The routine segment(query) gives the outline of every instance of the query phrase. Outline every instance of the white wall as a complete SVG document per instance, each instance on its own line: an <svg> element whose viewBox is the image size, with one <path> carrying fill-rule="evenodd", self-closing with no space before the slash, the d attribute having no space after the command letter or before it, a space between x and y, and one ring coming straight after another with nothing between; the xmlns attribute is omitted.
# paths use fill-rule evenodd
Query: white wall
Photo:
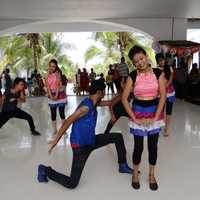
<svg viewBox="0 0 200 200"><path fill-rule="evenodd" d="M108 21L112 21L111 22L123 24L134 27L143 31L151 35L157 40L173 40L171 39L178 40L185 40L186 38L187 23L187 19L174 19L174 20L171 18L148 18L150 19L144 18L128 18L126 19L108 19ZM174 27L173 25L174 22Z"/></svg>
<svg viewBox="0 0 200 200"><path fill-rule="evenodd" d="M187 19L183 19L177 18L173 20L172 18L125 18L123 19L106 19L102 21L95 20L85 21L72 21L74 20L69 21L65 20L53 21L44 21L40 20L36 21L28 20L0 20L0 36L8 33L27 32L69 32L92 31L134 31L136 28L152 36L156 40L186 40L187 23Z"/></svg>
<svg viewBox="0 0 200 200"><path fill-rule="evenodd" d="M188 20L186 19L181 19L176 18L175 20L174 18L173 34L173 38L171 39L176 40L186 40L187 38L187 32Z"/></svg>
<svg viewBox="0 0 200 200"><path fill-rule="evenodd" d="M5 30L11 28L22 25L22 24L26 24L35 22L37 20L21 19L0 19L0 32Z"/></svg>

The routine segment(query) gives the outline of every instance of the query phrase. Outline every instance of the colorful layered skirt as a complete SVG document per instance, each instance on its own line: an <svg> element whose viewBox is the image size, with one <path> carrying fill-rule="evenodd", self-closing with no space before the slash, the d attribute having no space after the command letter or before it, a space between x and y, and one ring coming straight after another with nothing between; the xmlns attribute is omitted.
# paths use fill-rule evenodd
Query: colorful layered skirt
<svg viewBox="0 0 200 200"><path fill-rule="evenodd" d="M174 103L176 99L175 96L175 90L172 84L168 86L167 89L167 93L166 97L167 95L166 101L168 101L172 103Z"/></svg>
<svg viewBox="0 0 200 200"><path fill-rule="evenodd" d="M61 88L58 94L58 98L59 99L55 100L48 99L48 103L49 107L61 107L65 106L66 103L67 105L67 96L64 88L65 87ZM56 95L56 91L52 90L51 92L52 96L55 96Z"/></svg>
<svg viewBox="0 0 200 200"><path fill-rule="evenodd" d="M142 100L134 99L133 101L132 110L137 120L138 119L144 119L142 118L148 119L152 119L156 116L155 115L159 101L158 99L150 100ZM129 121L130 133L134 135L141 136L146 136L150 135L159 134L161 130L161 128L165 125L164 120L164 112L162 112L159 117L158 120L151 123L147 125L140 125L131 120Z"/></svg>

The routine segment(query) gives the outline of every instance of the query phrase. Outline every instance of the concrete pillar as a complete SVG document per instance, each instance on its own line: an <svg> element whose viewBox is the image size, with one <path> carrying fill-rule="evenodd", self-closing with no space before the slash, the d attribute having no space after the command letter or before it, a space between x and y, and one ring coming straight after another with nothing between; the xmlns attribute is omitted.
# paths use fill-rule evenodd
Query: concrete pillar
<svg viewBox="0 0 200 200"><path fill-rule="evenodd" d="M188 23L187 19L181 18L172 18L172 29L171 27L172 33L171 40L186 40L187 38L187 21Z"/></svg>

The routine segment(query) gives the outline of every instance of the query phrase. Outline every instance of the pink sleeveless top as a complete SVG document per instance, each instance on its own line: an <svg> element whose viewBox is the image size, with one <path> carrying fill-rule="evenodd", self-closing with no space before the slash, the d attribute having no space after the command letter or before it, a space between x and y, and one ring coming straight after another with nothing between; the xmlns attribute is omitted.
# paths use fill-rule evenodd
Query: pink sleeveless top
<svg viewBox="0 0 200 200"><path fill-rule="evenodd" d="M53 74L49 74L47 78L47 82L50 89L52 90L56 90L57 88L57 74L55 73L51 73Z"/></svg>
<svg viewBox="0 0 200 200"><path fill-rule="evenodd" d="M140 73L138 73L136 79L134 86L134 91L133 91L136 98L139 97L147 98L150 97L157 97L158 95L158 81L154 73L152 72L151 74L151 72L146 74Z"/></svg>

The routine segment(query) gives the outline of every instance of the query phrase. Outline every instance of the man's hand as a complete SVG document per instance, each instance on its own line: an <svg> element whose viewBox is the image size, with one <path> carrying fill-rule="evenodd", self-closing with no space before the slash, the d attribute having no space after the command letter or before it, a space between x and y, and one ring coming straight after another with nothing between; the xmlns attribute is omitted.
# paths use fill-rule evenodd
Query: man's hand
<svg viewBox="0 0 200 200"><path fill-rule="evenodd" d="M52 140L48 142L49 146L48 153L51 154L52 150L53 150L57 143L58 142L54 139L55 140Z"/></svg>

